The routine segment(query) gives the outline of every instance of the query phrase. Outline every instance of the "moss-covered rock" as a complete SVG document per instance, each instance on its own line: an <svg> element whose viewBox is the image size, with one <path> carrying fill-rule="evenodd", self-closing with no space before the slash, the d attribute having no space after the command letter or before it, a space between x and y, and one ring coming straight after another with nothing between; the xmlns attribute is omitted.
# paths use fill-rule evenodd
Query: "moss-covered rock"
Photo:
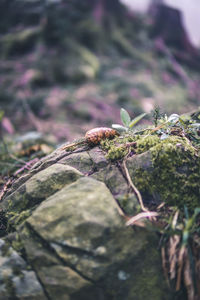
<svg viewBox="0 0 200 300"><path fill-rule="evenodd" d="M135 135L126 136L123 138L117 138L112 141L106 141L102 142L102 146L107 152L107 158L114 161L124 158L128 153L128 148L127 143L133 143L132 150L135 154L127 159L127 166L134 183L143 195L144 201L148 202L152 201L158 204L162 201L166 202L167 204L181 208L185 205L190 209L193 209L199 206L200 202L199 203L200 190L199 185L200 163L200 158L198 154L198 150L192 145L186 137L172 136L162 140L158 135L149 135L148 130L146 135Z"/></svg>
<svg viewBox="0 0 200 300"><path fill-rule="evenodd" d="M200 165L197 149L184 137L170 136L163 140L157 135L147 130L138 135L128 134L120 136L113 140L105 140L100 146L92 149L84 148L76 149L73 153L59 149L39 161L30 171L27 176L16 182L9 193L5 196L2 203L8 219L8 231L13 231L17 237L11 243L16 252L25 257L45 290L45 294L48 298L75 299L114 299L118 300L127 299L174 299L167 287L162 273L160 253L157 248L158 242L158 236L147 228L138 228L134 229L125 227L124 221L119 214L117 201L128 216L141 211L137 199L130 187L124 171L123 159L126 158L126 166L133 182L142 194L145 206L154 204L158 205L163 201L170 205L182 207L185 203L191 209L198 205L200 191L198 186ZM4 295L8 294L7 289L11 286L12 296L17 292L10 281L5 288Z"/></svg>
<svg viewBox="0 0 200 300"><path fill-rule="evenodd" d="M65 166L61 164L55 164L38 173L33 176L23 184L19 188L6 198L2 205L8 212L21 212L31 208L38 204L49 196L53 194L66 185L71 183L83 175L79 171L74 168L69 166Z"/></svg>
<svg viewBox="0 0 200 300"><path fill-rule="evenodd" d="M156 144L148 146L145 150L148 150L151 157L152 166L146 170L142 167L138 168L134 175L132 172L132 177L135 183L142 193L143 192L149 194L157 201L158 199L165 202L169 205L176 206L183 209L184 204L191 210L200 205L199 197L200 197L199 177L200 171L200 158L196 154L195 148L184 138L172 136L164 140L159 140ZM138 147L139 154L146 147L144 143L141 148L141 143Z"/></svg>
<svg viewBox="0 0 200 300"><path fill-rule="evenodd" d="M161 269L160 256L155 246L158 242L156 234L145 229L133 231L125 226L122 218L118 212L116 203L112 195L103 183L90 178L82 178L63 188L58 192L44 201L18 230L30 263L33 267L50 297L54 299L58 296L62 299L84 299L83 295L89 299L99 298L110 299L144 299L148 294L148 299L171 299L170 295L165 292L166 288Z"/></svg>

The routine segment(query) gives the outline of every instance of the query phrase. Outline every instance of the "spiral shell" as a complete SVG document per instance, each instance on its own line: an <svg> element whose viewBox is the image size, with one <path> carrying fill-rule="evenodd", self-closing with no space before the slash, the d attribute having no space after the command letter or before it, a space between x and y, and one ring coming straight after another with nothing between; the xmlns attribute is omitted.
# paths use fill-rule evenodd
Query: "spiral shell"
<svg viewBox="0 0 200 300"><path fill-rule="evenodd" d="M102 141L100 140L107 139L105 138L111 139L120 134L115 130L110 128L103 127L99 127L101 128L95 128L90 130L86 132L85 136L86 142L90 145L97 145Z"/></svg>

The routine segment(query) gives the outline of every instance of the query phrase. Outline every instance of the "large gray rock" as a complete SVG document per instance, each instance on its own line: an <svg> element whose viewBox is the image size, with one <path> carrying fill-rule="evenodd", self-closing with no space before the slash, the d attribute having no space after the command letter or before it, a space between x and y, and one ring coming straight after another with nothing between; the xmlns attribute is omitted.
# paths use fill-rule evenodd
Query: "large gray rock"
<svg viewBox="0 0 200 300"><path fill-rule="evenodd" d="M80 300L89 299L119 300L146 299L167 300L173 298L166 285L162 270L160 253L158 249L159 237L148 228L126 228L124 219L119 214L117 201L121 204L122 208L131 215L138 210L137 200L131 191L127 181L124 176L120 163L113 163L106 159L103 152L98 148L87 151L76 151L72 154L58 150L43 159L33 167L28 175L15 183L10 191L3 200L2 205L7 211L9 229L14 230L18 237L18 246L8 235L6 239L15 250L18 260L22 260L24 264L19 267L23 276L23 281L11 273L9 281L12 287L11 292L5 278L2 278L1 293L5 299L10 299L10 294L18 299L46 299ZM152 172L153 168L151 157L148 152L128 159L127 166L133 179L138 170L143 169ZM0 261L10 260L8 252L0 253Z"/></svg>
<svg viewBox="0 0 200 300"><path fill-rule="evenodd" d="M48 198L42 203L18 230L26 251L29 262L36 272L50 299L85 299L83 295L88 299L145 299L148 294L148 299L171 299L166 292L166 287L162 274L160 256L156 248L158 240L155 234L143 229L134 231L124 226L124 221L118 212L116 203L110 191L106 188L105 184L90 178L81 178Z"/></svg>

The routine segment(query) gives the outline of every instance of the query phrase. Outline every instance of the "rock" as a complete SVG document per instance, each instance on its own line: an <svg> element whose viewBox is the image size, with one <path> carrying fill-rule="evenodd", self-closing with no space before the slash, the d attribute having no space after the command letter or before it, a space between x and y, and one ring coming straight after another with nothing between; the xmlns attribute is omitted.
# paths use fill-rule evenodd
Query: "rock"
<svg viewBox="0 0 200 300"><path fill-rule="evenodd" d="M79 170L81 172L85 174L86 174L91 171L93 166L93 162L91 158L87 152L79 152L77 153L73 153L70 155L65 157L58 162L63 164L72 166Z"/></svg>
<svg viewBox="0 0 200 300"><path fill-rule="evenodd" d="M108 163L108 161L105 157L105 156L103 152L99 147L94 147L96 148L92 148L88 153L92 160L95 165L96 169L100 169L106 167Z"/></svg>
<svg viewBox="0 0 200 300"><path fill-rule="evenodd" d="M73 299L85 299L83 295L88 299L145 299L148 294L148 299L170 299L170 295L166 293L166 286L162 275L160 255L156 248L159 239L154 233L143 229L133 230L124 226L124 221L118 212L116 203L110 191L106 188L105 184L90 178L80 178L69 186L65 186L55 194L49 197L41 204L18 230L29 261L36 273L50 298Z"/></svg>
<svg viewBox="0 0 200 300"><path fill-rule="evenodd" d="M88 175L97 180L104 182L111 192L115 195L121 195L128 192L129 189L126 181L117 165L111 164L105 157L102 150L101 151L97 146L89 151L74 153L59 160L59 163L67 164L68 165L73 166L83 173Z"/></svg>
<svg viewBox="0 0 200 300"><path fill-rule="evenodd" d="M22 284L19 278L12 277L12 295L18 295L19 300L34 297L35 291L40 291L37 282L41 284L43 294L49 299L73 300L92 299L118 300L147 299L174 299L174 295L169 291L163 275L160 251L158 250L159 236L147 226L145 228L125 226L125 220L119 215L117 201L126 214L132 216L141 210L137 200L129 185L120 160L111 162L100 148L96 147L92 149L80 148L71 153L58 149L44 158L31 169L30 173L13 185L11 192L4 197L2 204L7 211L8 225L7 230L12 231L19 236L19 243L9 241L15 252L23 262L19 267L24 279ZM140 189L145 204L154 203L158 204L163 198L163 190L172 191L173 184L159 189L166 174L170 180L174 179L174 171L181 176L176 180L182 180L188 171L191 177L188 162L193 171L198 170L199 163L197 157L192 157L193 149L178 137L174 137L161 141L157 138L148 137L143 140L137 140L138 152L126 160L126 165L133 182ZM2 294L5 299L10 297L6 284L2 281ZM22 288L31 285L30 289L24 288L24 295ZM7 244L10 235L6 236ZM113 147L112 156L116 152ZM194 171L193 177L198 176ZM185 162L181 164L183 157ZM173 155L178 152L178 156Z"/></svg>
<svg viewBox="0 0 200 300"><path fill-rule="evenodd" d="M0 299L8 300L13 299L18 299L23 300L27 299L34 300L45 300L47 299L43 291L43 289L34 271L29 268L27 264L22 257L20 257L18 253L11 247L6 244L3 240L0 240Z"/></svg>
<svg viewBox="0 0 200 300"><path fill-rule="evenodd" d="M109 188L113 195L120 195L128 193L129 189L129 188L126 181L118 167L115 165L108 164L108 166L100 169L100 170L91 174L91 177L104 182L108 188Z"/></svg>
<svg viewBox="0 0 200 300"><path fill-rule="evenodd" d="M20 212L25 209L28 209L36 205L42 201L49 196L53 194L64 186L71 183L76 180L83 175L79 171L74 168L69 166L65 166L61 164L54 164L31 177L30 179L20 186L17 190L7 197L3 203L3 207L10 211L15 211Z"/></svg>

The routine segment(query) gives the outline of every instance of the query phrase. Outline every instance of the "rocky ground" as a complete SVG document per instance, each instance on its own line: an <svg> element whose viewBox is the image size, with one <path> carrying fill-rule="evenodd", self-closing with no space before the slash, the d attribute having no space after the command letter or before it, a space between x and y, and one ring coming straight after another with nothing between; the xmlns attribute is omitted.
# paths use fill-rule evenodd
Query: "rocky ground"
<svg viewBox="0 0 200 300"><path fill-rule="evenodd" d="M147 135L148 130L142 134L123 135L111 140L102 141L101 146L97 147L80 146L76 149L63 150L59 148L35 164L27 174L14 181L11 188L5 194L1 205L4 212L4 219L1 223L2 233L0 262L1 266L1 285L0 296L5 299L54 299L58 297L62 299L114 299L176 299L187 299L183 286L176 295L173 288L168 286L162 267L161 253L159 247L159 242L162 230L165 226L166 211L173 215L178 205L181 215L185 204L191 213L198 205L200 193L198 183L200 164L199 156L196 148L184 137L173 135L163 140L156 134ZM141 212L141 208L145 212L154 210L161 219L146 221L140 217L133 222L134 227L126 227L124 223ZM143 199L143 207L134 188L134 183L139 189ZM131 151L126 152L127 142L132 143ZM158 211L164 205L164 211Z"/></svg>
<svg viewBox="0 0 200 300"><path fill-rule="evenodd" d="M68 154L58 151L43 160L25 177L16 182L3 201L2 205L7 212L9 217L7 226L10 232L1 243L1 287L0 296L5 299L13 297L17 299L54 299L58 297L62 299L145 299L171 299L162 271L160 253L158 247L159 236L146 228L126 228L124 218L120 216L114 195L123 198L129 197L129 213L138 210L138 203L117 165L109 163L100 148L95 148L89 151L76 151L72 154Z"/></svg>

